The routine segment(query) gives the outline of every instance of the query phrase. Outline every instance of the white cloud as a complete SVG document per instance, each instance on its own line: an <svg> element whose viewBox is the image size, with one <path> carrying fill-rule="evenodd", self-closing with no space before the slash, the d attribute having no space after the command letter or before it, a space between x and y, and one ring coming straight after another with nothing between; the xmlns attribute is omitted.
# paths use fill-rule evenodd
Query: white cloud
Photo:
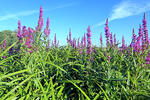
<svg viewBox="0 0 150 100"><path fill-rule="evenodd" d="M38 11L34 10L30 10L32 11L23 11L18 13L12 14L8 14L0 17L0 21L8 20L9 19L18 19L18 17L24 16L28 16L34 14L34 13L38 13Z"/></svg>
<svg viewBox="0 0 150 100"><path fill-rule="evenodd" d="M109 22L115 20L128 17L131 16L137 15L139 14L147 11L150 10L150 0L125 0L121 2L113 7L112 14L111 12L109 19L108 17L109 21ZM94 26L97 27L105 24L105 21L103 21L101 22Z"/></svg>
<svg viewBox="0 0 150 100"><path fill-rule="evenodd" d="M6 15L2 16L0 16L0 21L2 21L10 19L19 19L19 17L32 15L40 12L38 11L40 10L30 10L28 11L24 11L12 14L14 13L10 14L12 13L10 13ZM48 10L44 9L44 11L53 11L54 10L63 8L72 6L76 3L67 3L69 4L65 4L63 5L57 6L51 9L46 9Z"/></svg>

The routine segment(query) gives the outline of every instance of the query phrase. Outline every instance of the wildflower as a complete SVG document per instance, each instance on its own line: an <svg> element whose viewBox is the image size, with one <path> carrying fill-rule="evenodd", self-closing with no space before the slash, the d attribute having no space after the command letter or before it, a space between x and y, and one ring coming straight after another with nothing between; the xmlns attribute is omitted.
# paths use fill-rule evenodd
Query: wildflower
<svg viewBox="0 0 150 100"><path fill-rule="evenodd" d="M81 47L84 48L84 37L82 37L81 43Z"/></svg>
<svg viewBox="0 0 150 100"><path fill-rule="evenodd" d="M125 49L126 45L125 47L125 43L124 36L122 36L122 49Z"/></svg>
<svg viewBox="0 0 150 100"><path fill-rule="evenodd" d="M86 47L86 36L84 32L84 47Z"/></svg>
<svg viewBox="0 0 150 100"><path fill-rule="evenodd" d="M18 24L18 29L17 36L20 41L22 39L21 28L21 21L19 19Z"/></svg>
<svg viewBox="0 0 150 100"><path fill-rule="evenodd" d="M6 44L5 33L4 34L4 41L3 48L5 49L6 48Z"/></svg>
<svg viewBox="0 0 150 100"><path fill-rule="evenodd" d="M146 59L146 64L150 64L150 53L149 51L148 56L146 56L145 61Z"/></svg>
<svg viewBox="0 0 150 100"><path fill-rule="evenodd" d="M73 47L76 48L76 39L74 37L73 42Z"/></svg>
<svg viewBox="0 0 150 100"><path fill-rule="evenodd" d="M28 31L28 35L26 39L25 46L26 44L28 48L31 48L32 47L31 43L33 42L33 36L32 35L33 31L29 26Z"/></svg>
<svg viewBox="0 0 150 100"><path fill-rule="evenodd" d="M49 22L49 18L48 16L47 21L46 28L44 29L44 33L48 38L50 34Z"/></svg>
<svg viewBox="0 0 150 100"><path fill-rule="evenodd" d="M55 47L57 44L56 35L55 33L54 41Z"/></svg>
<svg viewBox="0 0 150 100"><path fill-rule="evenodd" d="M135 48L134 48L137 53L138 51L138 54L141 50L140 44L141 36L138 36L136 44L135 43Z"/></svg>
<svg viewBox="0 0 150 100"><path fill-rule="evenodd" d="M41 30L43 26L43 9L41 5L40 9L40 13L38 22L38 26L36 27L36 31L41 31Z"/></svg>
<svg viewBox="0 0 150 100"><path fill-rule="evenodd" d="M107 59L107 61L110 61L111 57L112 56L108 56Z"/></svg>
<svg viewBox="0 0 150 100"><path fill-rule="evenodd" d="M145 17L145 13L144 13L143 26L143 30L145 37L144 36L145 40L145 42L148 46L149 44L149 40L147 27L147 22Z"/></svg>
<svg viewBox="0 0 150 100"><path fill-rule="evenodd" d="M78 40L78 50L80 47L80 41L79 43L80 39L79 37Z"/></svg>
<svg viewBox="0 0 150 100"><path fill-rule="evenodd" d="M91 55L92 50L91 47L91 32L90 25L87 29L87 44L88 42L87 47L87 54L90 55Z"/></svg>
<svg viewBox="0 0 150 100"><path fill-rule="evenodd" d="M2 45L1 43L1 49L5 50L6 46L5 34L4 32L4 41Z"/></svg>
<svg viewBox="0 0 150 100"><path fill-rule="evenodd" d="M12 46L9 50L9 53L10 55L13 54L13 48Z"/></svg>
<svg viewBox="0 0 150 100"><path fill-rule="evenodd" d="M114 44L116 45L117 44L116 39L116 34L114 34Z"/></svg>
<svg viewBox="0 0 150 100"><path fill-rule="evenodd" d="M142 37L143 35L141 25L140 23L139 28L139 36Z"/></svg>
<svg viewBox="0 0 150 100"><path fill-rule="evenodd" d="M101 32L100 37L100 44L103 45L102 34Z"/></svg>
<svg viewBox="0 0 150 100"><path fill-rule="evenodd" d="M113 45L113 34L111 32L110 37L110 41L112 47Z"/></svg>
<svg viewBox="0 0 150 100"><path fill-rule="evenodd" d="M141 45L140 47L141 39L142 35L143 37L141 25L138 26L140 26L139 29L139 36L137 37L137 41L135 45L135 48L134 48L137 53L138 51L138 54L141 50ZM144 42L144 41L143 40L143 42Z"/></svg>
<svg viewBox="0 0 150 100"><path fill-rule="evenodd" d="M6 56L2 56L3 59L6 59Z"/></svg>
<svg viewBox="0 0 150 100"><path fill-rule="evenodd" d="M71 29L69 29L69 39L70 45L72 45L71 34Z"/></svg>
<svg viewBox="0 0 150 100"><path fill-rule="evenodd" d="M134 33L134 29L133 27L133 32L131 33L133 33L132 37L132 41L130 46L133 47L135 46L136 38L135 31Z"/></svg>
<svg viewBox="0 0 150 100"><path fill-rule="evenodd" d="M108 47L109 45L109 35L110 35L109 31L108 22L108 18L107 18L105 26L105 34L107 41L106 39L107 45Z"/></svg>
<svg viewBox="0 0 150 100"><path fill-rule="evenodd" d="M24 36L22 37L27 37L28 33L26 27L27 26L23 26L23 31L22 29L23 33L22 35Z"/></svg>

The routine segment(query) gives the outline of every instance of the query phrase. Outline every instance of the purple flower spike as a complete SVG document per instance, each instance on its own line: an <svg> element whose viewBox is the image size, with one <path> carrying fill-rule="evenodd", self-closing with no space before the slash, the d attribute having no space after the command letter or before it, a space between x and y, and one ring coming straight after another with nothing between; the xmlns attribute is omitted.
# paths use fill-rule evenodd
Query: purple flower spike
<svg viewBox="0 0 150 100"><path fill-rule="evenodd" d="M144 13L143 26L144 37L145 35L144 39L145 37L145 42L148 46L149 44L149 40L147 27L147 22L145 17L145 13Z"/></svg>
<svg viewBox="0 0 150 100"><path fill-rule="evenodd" d="M102 32L100 35L100 44L103 45Z"/></svg>
<svg viewBox="0 0 150 100"><path fill-rule="evenodd" d="M80 47L80 41L79 43L80 39L79 37L78 40L78 50Z"/></svg>
<svg viewBox="0 0 150 100"><path fill-rule="evenodd" d="M108 18L107 18L105 26L105 33L107 45L108 48L109 45L109 35L110 35L109 31L108 22Z"/></svg>
<svg viewBox="0 0 150 100"><path fill-rule="evenodd" d="M122 49L125 49L125 43L124 36L122 36Z"/></svg>
<svg viewBox="0 0 150 100"><path fill-rule="evenodd" d="M42 31L41 30L43 26L43 9L41 5L40 9L40 13L38 23L38 27L36 27L37 32L38 31Z"/></svg>
<svg viewBox="0 0 150 100"><path fill-rule="evenodd" d="M5 50L6 46L6 42L5 37L5 32L4 34L4 43L3 47Z"/></svg>
<svg viewBox="0 0 150 100"><path fill-rule="evenodd" d="M92 50L91 45L91 32L90 25L87 29L87 44L88 42L87 47L87 54L90 55L91 55Z"/></svg>
<svg viewBox="0 0 150 100"><path fill-rule="evenodd" d="M3 49L3 44L1 44L1 49Z"/></svg>
<svg viewBox="0 0 150 100"><path fill-rule="evenodd" d="M4 41L1 45L1 49L4 50L5 50L6 46L5 33L4 34Z"/></svg>
<svg viewBox="0 0 150 100"><path fill-rule="evenodd" d="M134 47L135 51L139 53L141 50L140 42L141 38L141 36L138 36L137 41L135 45L135 49Z"/></svg>
<svg viewBox="0 0 150 100"><path fill-rule="evenodd" d="M44 30L44 34L47 36L45 37L49 37L50 33L49 22L49 18L47 18L47 24L45 29Z"/></svg>
<svg viewBox="0 0 150 100"><path fill-rule="evenodd" d="M23 26L23 31L22 29L23 33L23 37L27 37L28 33L26 27L27 26Z"/></svg>
<svg viewBox="0 0 150 100"><path fill-rule="evenodd" d="M139 36L142 37L143 35L141 25L140 23L139 28Z"/></svg>
<svg viewBox="0 0 150 100"><path fill-rule="evenodd" d="M149 51L148 56L146 56L145 61L146 59L146 64L150 64L150 53Z"/></svg>
<svg viewBox="0 0 150 100"><path fill-rule="evenodd" d="M110 37L110 41L112 47L113 45L113 34L111 32Z"/></svg>
<svg viewBox="0 0 150 100"><path fill-rule="evenodd" d="M20 41L22 39L21 28L21 21L19 19L18 24L18 29L17 36Z"/></svg>
<svg viewBox="0 0 150 100"><path fill-rule="evenodd" d="M81 43L81 47L84 48L84 42L83 44L84 40L84 37L82 37Z"/></svg>
<svg viewBox="0 0 150 100"><path fill-rule="evenodd" d="M86 47L86 36L84 32L84 47Z"/></svg>
<svg viewBox="0 0 150 100"><path fill-rule="evenodd" d="M71 34L71 29L69 29L69 37L70 45L72 45Z"/></svg>
<svg viewBox="0 0 150 100"><path fill-rule="evenodd" d="M49 16L47 19L47 23L46 27L49 28Z"/></svg>
<svg viewBox="0 0 150 100"><path fill-rule="evenodd" d="M135 45L136 40L136 36L134 31L134 27L133 29L133 30L132 34L133 33L131 46L132 47L136 46Z"/></svg>
<svg viewBox="0 0 150 100"><path fill-rule="evenodd" d="M114 34L114 42L115 46L117 43L116 38L116 34Z"/></svg>
<svg viewBox="0 0 150 100"><path fill-rule="evenodd" d="M57 42L56 35L55 33L54 41L55 47L57 44Z"/></svg>
<svg viewBox="0 0 150 100"><path fill-rule="evenodd" d="M74 37L73 42L73 47L76 48L76 39Z"/></svg>

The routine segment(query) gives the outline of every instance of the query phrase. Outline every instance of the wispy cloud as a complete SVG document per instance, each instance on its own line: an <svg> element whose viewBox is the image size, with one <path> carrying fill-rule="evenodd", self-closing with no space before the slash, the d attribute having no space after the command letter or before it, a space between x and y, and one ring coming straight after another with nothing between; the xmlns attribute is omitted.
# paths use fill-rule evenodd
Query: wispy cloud
<svg viewBox="0 0 150 100"><path fill-rule="evenodd" d="M49 11L59 9L68 7L76 5L78 3L67 3L69 4L60 5L49 10Z"/></svg>
<svg viewBox="0 0 150 100"><path fill-rule="evenodd" d="M34 15L32 14L38 13L38 10L32 10L28 11L23 11L18 13L12 14L8 14L0 17L0 21L2 21L10 19L18 19L18 17L25 16Z"/></svg>
<svg viewBox="0 0 150 100"><path fill-rule="evenodd" d="M31 10L27 11L23 11L16 13L10 13L6 15L2 16L0 16L0 21L2 21L12 19L19 19L19 17L32 15L37 13L40 11L38 10ZM69 4L60 5L50 9L44 9L44 11L52 11L58 9L69 7L75 5L75 3L67 3Z"/></svg>
<svg viewBox="0 0 150 100"><path fill-rule="evenodd" d="M137 15L139 14L147 11L150 10L150 0L125 0L123 1L118 4L114 6L109 18L109 22L115 20L128 17L131 16ZM94 26L97 27L103 25L104 25L105 21L102 21L100 22L96 25Z"/></svg>

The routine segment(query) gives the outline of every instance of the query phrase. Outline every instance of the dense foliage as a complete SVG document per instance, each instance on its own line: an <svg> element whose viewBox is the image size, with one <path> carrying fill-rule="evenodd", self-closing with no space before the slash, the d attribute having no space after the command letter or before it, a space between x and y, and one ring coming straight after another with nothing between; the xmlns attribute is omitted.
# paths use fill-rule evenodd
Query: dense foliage
<svg viewBox="0 0 150 100"><path fill-rule="evenodd" d="M86 43L86 36L84 35L82 42L78 41L78 45L76 45L75 39L71 40L71 30L69 33L69 39L67 39L67 46L59 46L55 34L54 43L49 43L48 37L50 33L49 24L49 17L47 22L47 26L44 31L44 34L42 34L42 8L40 8L40 15L37 28L34 30L30 28L26 29L25 27L21 31L21 24L19 20L18 25L18 32L17 34L18 40L10 46L3 45L0 51L0 100L33 100L37 99L44 100L99 100L103 99L114 100L125 100L129 99L138 100L150 99L150 77L149 50L150 46L145 43L143 43L147 46L140 50L131 45L126 47L125 43L120 49L117 43L113 43L112 38L112 34L109 35L108 19L106 22L105 32L107 40L107 48L102 45L99 47L91 45L91 31L89 26L87 32L87 46ZM6 43L10 41L6 39ZM102 43L102 37L101 40L101 45ZM111 42L109 42L109 37Z"/></svg>

